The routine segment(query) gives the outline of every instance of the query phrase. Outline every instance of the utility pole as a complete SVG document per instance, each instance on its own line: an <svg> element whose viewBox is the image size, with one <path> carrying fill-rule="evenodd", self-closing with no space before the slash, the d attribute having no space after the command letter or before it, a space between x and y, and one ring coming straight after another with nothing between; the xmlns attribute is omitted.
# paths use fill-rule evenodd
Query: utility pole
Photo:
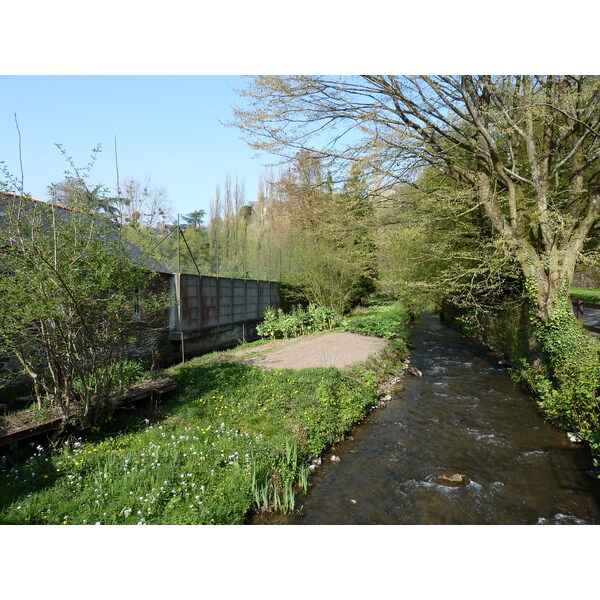
<svg viewBox="0 0 600 600"><path fill-rule="evenodd" d="M181 272L180 263L180 216L181 215L177 214L177 272L179 273Z"/></svg>
<svg viewBox="0 0 600 600"><path fill-rule="evenodd" d="M181 362L185 363L185 350L184 337L181 320L182 316L181 311L182 296L181 291L181 275L180 252L180 215L177 213L177 269L176 278L177 292L178 314L178 324L180 336L181 356Z"/></svg>

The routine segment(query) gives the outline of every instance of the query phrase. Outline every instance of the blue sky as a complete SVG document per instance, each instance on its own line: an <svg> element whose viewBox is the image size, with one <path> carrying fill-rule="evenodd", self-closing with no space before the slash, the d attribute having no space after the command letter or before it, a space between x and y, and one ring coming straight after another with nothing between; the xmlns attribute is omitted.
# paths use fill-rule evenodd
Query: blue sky
<svg viewBox="0 0 600 600"><path fill-rule="evenodd" d="M231 106L242 101L232 89L245 85L243 77L219 75L174 76L56 76L37 76L0 76L0 158L12 174L20 177L18 135L14 117L16 113L21 134L25 192L40 200L48 200L47 185L63 179L68 165L55 144L61 143L78 167L87 164L93 147L102 146L90 178L90 183L101 183L114 190L116 186L114 139L116 134L120 182L128 175L140 180L150 176L153 186L165 186L176 212L184 214L196 209L208 210L217 185L223 185L226 175L244 182L248 200L255 200L259 177L265 170L261 163L268 162L268 158L253 158L255 152L240 138L240 130L224 126L218 121L231 121Z"/></svg>

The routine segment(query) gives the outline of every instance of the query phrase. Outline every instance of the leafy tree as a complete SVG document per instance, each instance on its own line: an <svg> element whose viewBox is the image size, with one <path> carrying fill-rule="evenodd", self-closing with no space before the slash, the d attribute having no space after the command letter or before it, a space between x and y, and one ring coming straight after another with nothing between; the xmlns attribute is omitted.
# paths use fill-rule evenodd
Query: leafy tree
<svg viewBox="0 0 600 600"><path fill-rule="evenodd" d="M308 147L329 128L333 137L321 141L319 155L335 163L367 159L371 176L382 186L401 183L417 186L417 176L429 167L458 184L462 194L470 195L470 206L482 208L495 238L501 239L519 266L524 279L528 280L537 318L547 324L570 283L577 260L600 211L600 78L595 76L433 76L410 77L382 76L342 77L276 76L254 78L242 95L250 98L250 108L236 108L236 125L246 132L252 147L288 156Z"/></svg>
<svg viewBox="0 0 600 600"><path fill-rule="evenodd" d="M78 210L89 211L98 211L103 208L104 204L97 197L103 186L98 186L89 191L84 183L76 179L64 179L64 180L51 184L48 189L51 201L59 205Z"/></svg>
<svg viewBox="0 0 600 600"><path fill-rule="evenodd" d="M121 398L126 381L123 364L136 316L136 297L146 309L157 308L163 299L150 295L140 298L138 293L150 276L142 264L134 261L115 224L109 217L71 209L65 210L21 196L4 197L0 231L3 260L3 275L0 279L1 314L0 325L0 346L7 352L17 357L25 373L31 378L39 406L47 402L59 408L64 421L74 416L83 424L93 423L110 415Z"/></svg>
<svg viewBox="0 0 600 600"><path fill-rule="evenodd" d="M197 228L201 227L207 211L201 210L195 210L188 214L183 216L183 218L186 222L188 226L192 227Z"/></svg>
<svg viewBox="0 0 600 600"><path fill-rule="evenodd" d="M287 170L282 173L276 185L279 199L269 209L272 214L270 219L271 239L279 235L276 245L283 249L289 257L282 277L288 289L297 291L293 300L303 300L330 307L341 312L347 310L374 291L376 276L376 249L372 225L373 211L366 184L362 180L360 172L356 170L341 190L336 190L329 175L325 174L318 157L306 152L298 154Z"/></svg>

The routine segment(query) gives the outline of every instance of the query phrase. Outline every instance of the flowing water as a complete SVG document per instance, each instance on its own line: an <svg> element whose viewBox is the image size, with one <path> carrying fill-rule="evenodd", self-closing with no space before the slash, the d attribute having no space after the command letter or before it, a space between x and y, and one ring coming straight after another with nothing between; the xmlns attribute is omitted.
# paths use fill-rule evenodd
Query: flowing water
<svg viewBox="0 0 600 600"><path fill-rule="evenodd" d="M324 524L600 524L600 481L590 475L591 460L588 452L579 445L570 442L565 433L554 428L540 416L536 403L514 383L496 355L444 325L436 316L426 315L413 324L411 336L412 349L411 363L422 371L423 377L406 376L403 391L398 392L386 407L375 411L353 433L353 439L338 445L333 452L342 460L332 463L327 456L317 472L311 476L309 494L296 498L302 514L265 519L257 518L254 523ZM452 487L440 484L436 477L442 473L460 474L468 484Z"/></svg>

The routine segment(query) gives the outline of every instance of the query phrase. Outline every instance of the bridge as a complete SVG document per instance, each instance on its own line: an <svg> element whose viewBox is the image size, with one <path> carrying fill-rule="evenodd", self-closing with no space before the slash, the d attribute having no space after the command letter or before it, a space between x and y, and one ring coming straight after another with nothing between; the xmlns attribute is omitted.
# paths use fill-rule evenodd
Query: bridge
<svg viewBox="0 0 600 600"><path fill-rule="evenodd" d="M600 338L600 304L596 304L585 302L578 298L573 304L575 313L579 321L585 329Z"/></svg>

